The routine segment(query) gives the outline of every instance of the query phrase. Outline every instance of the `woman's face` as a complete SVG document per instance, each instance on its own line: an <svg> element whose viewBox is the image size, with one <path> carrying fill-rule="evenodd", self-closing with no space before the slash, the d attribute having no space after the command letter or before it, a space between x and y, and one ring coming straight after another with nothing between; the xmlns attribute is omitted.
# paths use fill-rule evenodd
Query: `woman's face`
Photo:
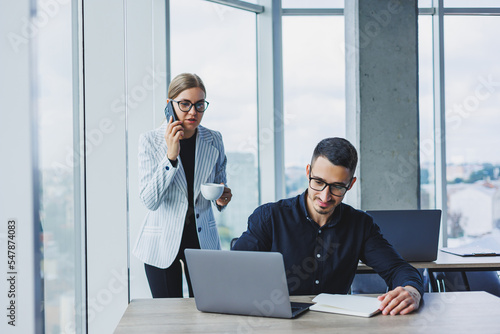
<svg viewBox="0 0 500 334"><path fill-rule="evenodd" d="M184 129L184 138L189 138L194 132L200 123L203 117L204 112L197 112L194 106L195 103L205 100L205 94L202 89L196 87L183 90L177 97L173 98L174 102L173 103L174 108L179 121L181 121ZM181 111L177 102L185 102L189 102L193 104L190 110L186 112Z"/></svg>

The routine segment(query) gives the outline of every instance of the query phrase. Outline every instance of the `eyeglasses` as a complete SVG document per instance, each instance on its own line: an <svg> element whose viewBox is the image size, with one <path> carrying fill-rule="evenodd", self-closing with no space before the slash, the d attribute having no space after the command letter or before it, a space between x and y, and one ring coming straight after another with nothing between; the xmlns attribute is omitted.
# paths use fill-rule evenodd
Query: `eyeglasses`
<svg viewBox="0 0 500 334"><path fill-rule="evenodd" d="M329 186L329 190L331 195L338 197L341 197L345 195L345 194L349 189L352 179L351 180L347 186L335 183L330 184L318 178L312 177L310 175L309 180L309 185L312 190L318 191L322 191L328 186Z"/></svg>
<svg viewBox="0 0 500 334"><path fill-rule="evenodd" d="M200 101L194 103L194 104L186 100L178 101L172 100L172 102L176 102L178 105L179 109L183 112L189 112L191 109L193 105L194 105L196 111L201 113L202 112L203 112L208 108L209 102L204 100L200 100Z"/></svg>

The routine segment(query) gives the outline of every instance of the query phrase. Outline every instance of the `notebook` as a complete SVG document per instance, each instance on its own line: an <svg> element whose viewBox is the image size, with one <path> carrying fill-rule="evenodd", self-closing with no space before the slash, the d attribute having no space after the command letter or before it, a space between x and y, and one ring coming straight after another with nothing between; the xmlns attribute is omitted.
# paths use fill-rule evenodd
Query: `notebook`
<svg viewBox="0 0 500 334"><path fill-rule="evenodd" d="M355 295L345 295L321 293L315 297L312 301L317 303L309 308L311 311L315 311L348 315L364 317L370 317L380 312L379 307L381 303L376 297L371 297Z"/></svg>
<svg viewBox="0 0 500 334"><path fill-rule="evenodd" d="M204 312L209 312L284 318L293 318L308 310L312 303L300 303L290 302L282 254L274 252L231 251L213 250L186 249L185 254L197 309Z"/></svg>
<svg viewBox="0 0 500 334"><path fill-rule="evenodd" d="M375 223L379 226L384 237L406 261L413 262L429 262L437 260L441 214L441 210L373 210L366 212L373 217Z"/></svg>

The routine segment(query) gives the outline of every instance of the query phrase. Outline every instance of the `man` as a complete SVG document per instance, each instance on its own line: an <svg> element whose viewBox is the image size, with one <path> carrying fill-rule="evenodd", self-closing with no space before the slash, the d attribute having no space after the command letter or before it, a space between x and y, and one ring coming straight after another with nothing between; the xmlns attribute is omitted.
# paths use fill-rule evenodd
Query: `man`
<svg viewBox="0 0 500 334"><path fill-rule="evenodd" d="M273 251L282 253L286 270L288 285L291 294L300 295L315 295L321 293L347 293L355 275L359 259L374 269L385 281L392 290L378 297L381 302L380 309L384 315L406 314L418 309L423 291L422 277L418 271L406 262L382 236L379 227L373 223L371 216L342 202L345 194L352 187L356 180L354 174L357 163L357 151L350 142L341 138L328 138L321 141L315 148L310 165L305 168L309 182L308 189L299 196L259 206L249 218L247 229L233 246L233 250Z"/></svg>

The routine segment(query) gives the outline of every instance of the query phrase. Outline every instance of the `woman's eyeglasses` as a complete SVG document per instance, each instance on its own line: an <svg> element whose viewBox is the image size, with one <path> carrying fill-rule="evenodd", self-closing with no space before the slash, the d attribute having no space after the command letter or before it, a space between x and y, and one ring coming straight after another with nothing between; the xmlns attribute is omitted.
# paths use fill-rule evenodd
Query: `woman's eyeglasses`
<svg viewBox="0 0 500 334"><path fill-rule="evenodd" d="M208 101L202 100L199 101L194 103L194 104L189 101L185 100L179 101L172 100L172 102L176 102L178 105L179 109L183 112L188 112L191 110L192 106L194 106L196 111L201 113L205 111L208 107L209 103Z"/></svg>

